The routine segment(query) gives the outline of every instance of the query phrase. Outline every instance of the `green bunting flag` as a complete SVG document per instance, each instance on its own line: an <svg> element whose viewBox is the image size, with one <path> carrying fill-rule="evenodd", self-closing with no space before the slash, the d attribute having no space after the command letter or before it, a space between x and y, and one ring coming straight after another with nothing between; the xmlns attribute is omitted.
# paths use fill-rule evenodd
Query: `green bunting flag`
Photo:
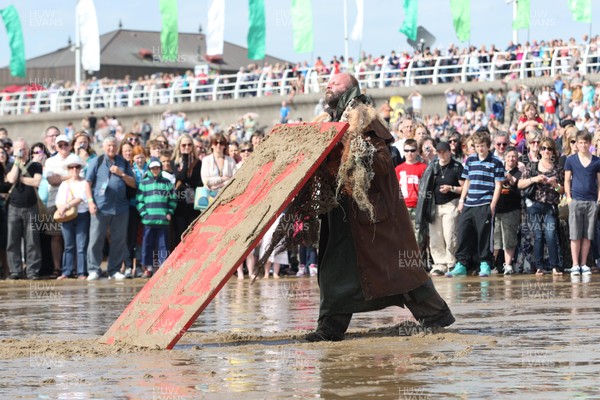
<svg viewBox="0 0 600 400"><path fill-rule="evenodd" d="M249 0L249 27L247 39L248 51L248 58L252 60L265 59L266 39L266 24L264 0Z"/></svg>
<svg viewBox="0 0 600 400"><path fill-rule="evenodd" d="M573 19L578 22L588 23L592 23L592 9L591 0L569 0L569 7L573 15Z"/></svg>
<svg viewBox="0 0 600 400"><path fill-rule="evenodd" d="M453 23L457 36L460 41L467 41L470 39L471 29L470 1L471 0L450 0L451 11L453 19Z"/></svg>
<svg viewBox="0 0 600 400"><path fill-rule="evenodd" d="M530 27L530 0L518 0L517 5L517 13L516 18L513 22L512 26L514 30L522 29L526 29Z"/></svg>
<svg viewBox="0 0 600 400"><path fill-rule="evenodd" d="M24 40L22 28L19 16L16 9L12 4L10 6L4 9L0 10L0 13L6 27L11 53L9 66L12 76L26 78L26 65Z"/></svg>
<svg viewBox="0 0 600 400"><path fill-rule="evenodd" d="M161 39L161 61L172 62L177 61L178 57L178 13L177 0L160 0L160 10L162 22Z"/></svg>
<svg viewBox="0 0 600 400"><path fill-rule="evenodd" d="M410 40L416 41L417 37L417 28L418 0L404 0L404 10L405 18L401 27L399 31L407 36Z"/></svg>
<svg viewBox="0 0 600 400"><path fill-rule="evenodd" d="M312 52L314 48L313 30L312 13L311 0L292 0L292 23L293 31L294 51L297 53L303 53Z"/></svg>

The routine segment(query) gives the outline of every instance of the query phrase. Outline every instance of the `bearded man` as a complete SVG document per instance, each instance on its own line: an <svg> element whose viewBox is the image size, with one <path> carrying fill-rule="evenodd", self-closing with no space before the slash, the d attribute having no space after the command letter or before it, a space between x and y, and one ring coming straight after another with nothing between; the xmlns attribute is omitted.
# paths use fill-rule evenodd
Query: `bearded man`
<svg viewBox="0 0 600 400"><path fill-rule="evenodd" d="M326 113L316 118L316 122L339 121L350 123L350 127L329 155L321 168L326 182L336 194L337 206L333 207L323 216L319 244L319 258L320 310L317 329L305 337L309 341L338 341L343 339L353 313L378 310L394 305L408 308L420 324L426 327L444 327L452 324L455 320L448 306L435 289L426 271L413 232L407 209L401 197L388 146L394 141L384 122L360 90L357 80L349 74L336 74L331 77L325 95Z"/></svg>

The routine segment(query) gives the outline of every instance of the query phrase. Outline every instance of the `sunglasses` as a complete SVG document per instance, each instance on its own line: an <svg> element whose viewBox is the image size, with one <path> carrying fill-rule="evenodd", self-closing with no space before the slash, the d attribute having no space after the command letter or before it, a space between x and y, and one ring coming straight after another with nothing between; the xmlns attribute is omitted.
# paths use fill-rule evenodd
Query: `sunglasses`
<svg viewBox="0 0 600 400"><path fill-rule="evenodd" d="M496 143L496 146L506 147L508 144L509 143Z"/></svg>
<svg viewBox="0 0 600 400"><path fill-rule="evenodd" d="M554 151L554 148L552 147L542 146L541 149L543 151L549 150L550 151Z"/></svg>
<svg viewBox="0 0 600 400"><path fill-rule="evenodd" d="M157 140L157 142L163 144L163 145L167 145L168 142L164 140Z"/></svg>
<svg viewBox="0 0 600 400"><path fill-rule="evenodd" d="M44 151L42 150L38 150L36 151L31 152L34 154L40 155L44 154Z"/></svg>
<svg viewBox="0 0 600 400"><path fill-rule="evenodd" d="M73 166L68 166L68 169L76 169L78 170L82 168L80 165L71 165Z"/></svg>
<svg viewBox="0 0 600 400"><path fill-rule="evenodd" d="M65 148L69 147L69 144L67 143L62 142L57 145L60 148Z"/></svg>
<svg viewBox="0 0 600 400"><path fill-rule="evenodd" d="M576 140L572 140L571 139L570 144L575 144L576 142Z"/></svg>
<svg viewBox="0 0 600 400"><path fill-rule="evenodd" d="M407 153L415 153L416 151L416 149L404 149L404 152Z"/></svg>
<svg viewBox="0 0 600 400"><path fill-rule="evenodd" d="M181 147L191 147L194 146L190 143L183 143L182 142Z"/></svg>
<svg viewBox="0 0 600 400"><path fill-rule="evenodd" d="M220 142L213 142L213 145L220 145L225 146L229 143L222 141L218 141Z"/></svg>
<svg viewBox="0 0 600 400"><path fill-rule="evenodd" d="M239 151L243 153L245 152L250 153L254 151L250 149L243 149Z"/></svg>
<svg viewBox="0 0 600 400"><path fill-rule="evenodd" d="M131 141L137 142L139 139L135 137L129 137L128 140Z"/></svg>
<svg viewBox="0 0 600 400"><path fill-rule="evenodd" d="M456 143L459 142L455 139L451 139L447 142L452 143Z"/></svg>
<svg viewBox="0 0 600 400"><path fill-rule="evenodd" d="M532 144L538 144L541 142L539 140L535 140L530 142Z"/></svg>

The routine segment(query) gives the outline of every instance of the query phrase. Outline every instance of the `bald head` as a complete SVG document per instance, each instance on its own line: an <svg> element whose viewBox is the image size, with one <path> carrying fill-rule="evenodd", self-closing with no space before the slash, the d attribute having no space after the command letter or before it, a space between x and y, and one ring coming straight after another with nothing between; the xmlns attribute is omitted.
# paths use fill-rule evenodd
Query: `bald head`
<svg viewBox="0 0 600 400"><path fill-rule="evenodd" d="M346 73L341 73L332 75L328 83L325 95L325 100L329 106L334 109L337 107L337 104L342 94L352 87L358 86L358 82L355 77L350 74Z"/></svg>

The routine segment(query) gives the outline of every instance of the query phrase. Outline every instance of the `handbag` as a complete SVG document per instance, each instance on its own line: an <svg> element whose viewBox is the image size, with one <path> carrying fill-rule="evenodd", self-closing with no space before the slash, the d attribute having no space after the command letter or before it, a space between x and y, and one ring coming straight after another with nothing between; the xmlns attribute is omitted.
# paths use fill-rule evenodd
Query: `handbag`
<svg viewBox="0 0 600 400"><path fill-rule="evenodd" d="M532 183L531 185L521 191L522 197L523 198L533 200L535 199L536 186L537 184L536 183ZM530 178L534 177L538 175L538 164L536 163L532 163L532 168L531 173L529 177Z"/></svg>
<svg viewBox="0 0 600 400"><path fill-rule="evenodd" d="M218 194L218 191L210 190L206 187L197 187L195 191L194 202L194 209L203 211L209 207L215 200Z"/></svg>
<svg viewBox="0 0 600 400"><path fill-rule="evenodd" d="M77 218L78 215L77 206L73 206L67 209L66 209L63 215L60 215L58 208L55 212L54 211L53 217L56 222L63 223L71 221ZM69 192L72 196L73 199L74 197L71 187L69 184L69 190L67 193L67 202L66 200L67 204L69 200Z"/></svg>

